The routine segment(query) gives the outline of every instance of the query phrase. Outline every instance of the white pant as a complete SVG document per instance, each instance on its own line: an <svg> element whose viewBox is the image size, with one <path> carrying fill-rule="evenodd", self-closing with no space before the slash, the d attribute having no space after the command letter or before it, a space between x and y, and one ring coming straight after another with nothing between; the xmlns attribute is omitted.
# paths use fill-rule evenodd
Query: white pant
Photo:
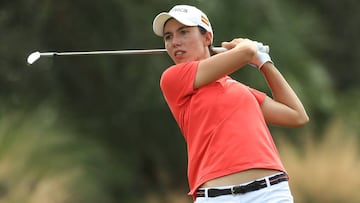
<svg viewBox="0 0 360 203"><path fill-rule="evenodd" d="M293 203L293 199L288 182L289 181L285 181L256 191L250 192L244 194L228 195L224 195L216 197L197 197L195 203ZM226 187L214 187L218 189L222 189Z"/></svg>

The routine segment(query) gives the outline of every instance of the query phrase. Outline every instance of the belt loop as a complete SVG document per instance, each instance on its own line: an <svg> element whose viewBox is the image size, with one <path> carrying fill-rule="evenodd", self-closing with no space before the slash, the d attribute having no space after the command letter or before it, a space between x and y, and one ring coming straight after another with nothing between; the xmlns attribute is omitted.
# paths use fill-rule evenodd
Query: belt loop
<svg viewBox="0 0 360 203"><path fill-rule="evenodd" d="M270 187L271 186L270 182L269 177L266 177L265 179L267 187Z"/></svg>
<svg viewBox="0 0 360 203"><path fill-rule="evenodd" d="M204 188L204 197L207 198L208 198L208 188Z"/></svg>

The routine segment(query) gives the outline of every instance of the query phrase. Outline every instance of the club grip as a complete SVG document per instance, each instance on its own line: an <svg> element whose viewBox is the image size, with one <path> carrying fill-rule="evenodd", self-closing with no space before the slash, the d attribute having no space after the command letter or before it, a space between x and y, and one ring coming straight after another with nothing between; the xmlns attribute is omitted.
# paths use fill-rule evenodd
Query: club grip
<svg viewBox="0 0 360 203"><path fill-rule="evenodd" d="M213 46L212 51L216 53L220 53L228 51L229 50L223 47L214 47ZM260 52L269 53L270 49L268 45L262 45L264 46L259 46L258 49Z"/></svg>

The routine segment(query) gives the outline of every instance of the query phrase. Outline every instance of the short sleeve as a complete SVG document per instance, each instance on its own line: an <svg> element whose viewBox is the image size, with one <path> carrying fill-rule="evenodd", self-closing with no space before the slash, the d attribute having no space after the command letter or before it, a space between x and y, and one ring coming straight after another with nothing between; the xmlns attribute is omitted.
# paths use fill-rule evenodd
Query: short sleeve
<svg viewBox="0 0 360 203"><path fill-rule="evenodd" d="M263 104L262 103L265 99L266 95L265 93L249 87L250 92L254 95L259 104Z"/></svg>
<svg viewBox="0 0 360 203"><path fill-rule="evenodd" d="M191 62L183 63L172 66L163 72L160 81L160 86L164 96L167 102L170 106L176 105L180 105L186 97L192 95L194 92L194 82L197 69L199 61L193 61Z"/></svg>

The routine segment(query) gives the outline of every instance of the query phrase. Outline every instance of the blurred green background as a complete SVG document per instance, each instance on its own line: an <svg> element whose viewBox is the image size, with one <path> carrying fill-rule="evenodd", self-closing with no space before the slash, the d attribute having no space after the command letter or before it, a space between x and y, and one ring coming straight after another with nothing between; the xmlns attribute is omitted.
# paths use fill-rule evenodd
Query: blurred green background
<svg viewBox="0 0 360 203"><path fill-rule="evenodd" d="M87 56L43 58L29 67L26 63L27 56L34 51L85 51L163 48L163 40L152 33L152 20L159 12L168 11L174 4L189 4L197 6L207 14L213 26L215 46L237 37L250 38L270 45L272 59L301 98L309 114L311 122L303 128L290 129L271 127L274 137L291 178L291 185L296 202L359 202L360 170L359 142L360 126L360 61L360 2L356 0L335 1L331 0L202 0L195 1L157 0L104 0L100 1L0 0L0 202L13 203L55 203L100 202L104 203L127 202L169 202L188 203L192 201L186 194L188 190L186 175L186 145L166 104L159 89L159 79L161 74L172 62L167 55L121 56ZM249 66L233 74L234 78L270 94L260 73Z"/></svg>

